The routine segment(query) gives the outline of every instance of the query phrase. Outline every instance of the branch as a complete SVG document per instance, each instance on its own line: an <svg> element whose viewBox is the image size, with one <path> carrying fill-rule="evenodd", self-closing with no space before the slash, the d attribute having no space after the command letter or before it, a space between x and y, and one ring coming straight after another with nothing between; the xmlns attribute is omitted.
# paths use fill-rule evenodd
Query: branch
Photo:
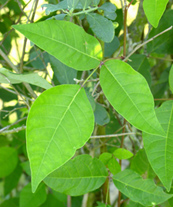
<svg viewBox="0 0 173 207"><path fill-rule="evenodd" d="M9 134L16 133L18 132L26 129L26 126L22 126L20 127L11 129L13 130L8 130L1 132L0 131L0 135L5 135Z"/></svg>
<svg viewBox="0 0 173 207"><path fill-rule="evenodd" d="M169 31L173 28L173 26L170 27L158 34L146 41L136 47L135 48L123 61L127 61L130 56L135 53L138 49L152 41L159 36Z"/></svg>
<svg viewBox="0 0 173 207"><path fill-rule="evenodd" d="M119 133L121 134L116 134L106 135L92 136L89 138L107 138L116 137L123 136L137 134L135 133Z"/></svg>

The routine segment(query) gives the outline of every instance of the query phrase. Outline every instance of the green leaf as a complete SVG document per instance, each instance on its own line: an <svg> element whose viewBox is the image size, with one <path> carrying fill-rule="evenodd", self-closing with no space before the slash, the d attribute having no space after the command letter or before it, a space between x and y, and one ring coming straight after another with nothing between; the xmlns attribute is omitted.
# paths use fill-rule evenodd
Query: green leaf
<svg viewBox="0 0 173 207"><path fill-rule="evenodd" d="M61 207L65 207L65 205L60 201L56 199L54 195L50 194L48 194L46 202L39 207L54 207L56 206L59 207L57 206Z"/></svg>
<svg viewBox="0 0 173 207"><path fill-rule="evenodd" d="M131 162L130 168L134 171L141 175L145 174L146 177L146 173L147 171L147 176L148 178L152 178L155 177L155 174L152 169L150 165L146 154L144 148L142 149L140 149L134 157Z"/></svg>
<svg viewBox="0 0 173 207"><path fill-rule="evenodd" d="M14 188L16 187L22 174L22 169L20 165L17 165L17 166L13 172L8 176L5 178L4 187L4 195L6 195L10 193L13 189Z"/></svg>
<svg viewBox="0 0 173 207"><path fill-rule="evenodd" d="M150 68L151 68L147 58L145 55L139 54L134 54L130 57L130 61L128 61L128 64L134 69L144 76L147 81L150 86L151 84L151 77Z"/></svg>
<svg viewBox="0 0 173 207"><path fill-rule="evenodd" d="M96 13L88 13L87 16L87 20L90 26L90 27L95 34L98 38L105 42L111 42L113 40L114 36L114 27L112 21L111 21L100 15Z"/></svg>
<svg viewBox="0 0 173 207"><path fill-rule="evenodd" d="M67 4L69 9L73 9L74 10L78 4L79 2L79 0L67 0Z"/></svg>
<svg viewBox="0 0 173 207"><path fill-rule="evenodd" d="M169 82L170 88L173 94L173 64L170 70L169 77Z"/></svg>
<svg viewBox="0 0 173 207"><path fill-rule="evenodd" d="M104 16L112 20L115 20L116 16L117 16L115 12L116 10L116 6L113 4L109 2L107 2L103 4L97 9L99 10L103 10L104 12Z"/></svg>
<svg viewBox="0 0 173 207"><path fill-rule="evenodd" d="M69 67L65 65L57 59L55 57L51 56L50 57L50 63L56 77L59 82L59 83L64 84L73 84L76 82L72 79L76 78L77 74L77 71L72 68Z"/></svg>
<svg viewBox="0 0 173 207"><path fill-rule="evenodd" d="M15 168L16 168L18 160L17 152L14 148L6 147L1 147L0 150L0 178L5 177L12 173Z"/></svg>
<svg viewBox="0 0 173 207"><path fill-rule="evenodd" d="M24 171L30 176L31 176L31 172L30 168L29 161L24 161L26 162L21 163L21 165Z"/></svg>
<svg viewBox="0 0 173 207"><path fill-rule="evenodd" d="M32 106L27 120L27 127L26 131L27 141L27 150L30 162L31 169L32 175L32 188L34 193L39 183L49 174L61 166L71 158L74 154L76 150L81 147L87 142L90 137L94 127L94 117L92 109L87 97L85 93L85 90L78 85L60 85L45 91L38 97Z"/></svg>
<svg viewBox="0 0 173 207"><path fill-rule="evenodd" d="M147 133L143 133L143 135L144 147L149 161L153 169L165 187L166 187L167 191L169 191L171 187L173 175L173 161L172 163L173 157L173 150L172 152L173 144L173 101L167 101L162 104L160 108L156 109L156 114L162 126L166 133L165 137L160 135L160 136Z"/></svg>
<svg viewBox="0 0 173 207"><path fill-rule="evenodd" d="M99 161L100 160L106 165L107 165L109 161L112 157L112 154L107 152L104 152L106 153L102 153L99 157Z"/></svg>
<svg viewBox="0 0 173 207"><path fill-rule="evenodd" d="M34 193L31 192L31 183L29 183L29 184L25 186L22 190L20 194L20 207L35 207L39 206L46 201L46 197L47 197L45 185L42 183L38 188L36 192Z"/></svg>
<svg viewBox="0 0 173 207"><path fill-rule="evenodd" d="M9 81L11 84L18 84L16 83L26 82L43 88L48 89L52 87L46 80L41 77L36 73L22 74L13 73L8 70L4 68L0 68L0 83L8 83L9 85Z"/></svg>
<svg viewBox="0 0 173 207"><path fill-rule="evenodd" d="M106 168L101 161L96 158L93 158L89 155L80 155L74 158L75 159L70 160L65 164L45 178L44 181L48 186L55 190L68 195L75 196L82 195L98 188L104 183L108 175Z"/></svg>
<svg viewBox="0 0 173 207"><path fill-rule="evenodd" d="M109 123L110 119L109 115L105 108L101 105L97 103L96 102L96 107L94 113L95 118L95 122L99 125L102 126L108 123Z"/></svg>
<svg viewBox="0 0 173 207"><path fill-rule="evenodd" d="M11 199L5 200L2 204L1 202L0 207L19 207L19 199L15 197L13 198L9 198Z"/></svg>
<svg viewBox="0 0 173 207"><path fill-rule="evenodd" d="M148 20L152 26L157 27L159 23L159 21L164 12L166 8L166 6L169 1L170 0L144 0L143 5L144 11L148 19Z"/></svg>
<svg viewBox="0 0 173 207"><path fill-rule="evenodd" d="M128 159L132 157L133 155L134 154L129 151L123 148L120 148L116 150L113 152L113 155L117 158L121 160L124 159Z"/></svg>
<svg viewBox="0 0 173 207"><path fill-rule="evenodd" d="M111 57L115 51L119 48L120 44L118 37L115 36L113 40L109 43L105 43L104 52L104 57Z"/></svg>
<svg viewBox="0 0 173 207"><path fill-rule="evenodd" d="M93 0L80 0L81 5L82 3L83 9L88 8L88 6L90 6Z"/></svg>
<svg viewBox="0 0 173 207"><path fill-rule="evenodd" d="M157 204L162 203L173 196L173 195L167 194L163 191L161 187L156 186L153 180L148 179L144 180L135 172L131 170L125 170L113 176L113 181L116 187L125 195L133 201L145 206L145 207L150 206L156 205Z"/></svg>
<svg viewBox="0 0 173 207"><path fill-rule="evenodd" d="M127 207L144 207L144 206L138 203L134 202L130 200L129 205L128 203Z"/></svg>
<svg viewBox="0 0 173 207"><path fill-rule="evenodd" d="M13 28L19 31L34 43L38 46L52 55L68 66L73 68L77 70L89 70L95 68L99 65L100 61L102 58L102 51L101 46L97 39L92 36L87 34L81 27L74 24L70 22L57 20L48 20L42 22L23 25L14 25Z"/></svg>
<svg viewBox="0 0 173 207"><path fill-rule="evenodd" d="M54 12L58 10L63 10L67 9L68 5L67 7L67 1L63 1L59 2L60 3L53 5L55 4L43 4L42 7L43 9L45 6L46 10L45 11L46 15L48 15L52 12Z"/></svg>
<svg viewBox="0 0 173 207"><path fill-rule="evenodd" d="M121 167L118 162L113 156L108 162L107 166L110 171L113 175L116 174L121 171Z"/></svg>
<svg viewBox="0 0 173 207"><path fill-rule="evenodd" d="M148 132L155 134L164 134L163 130L159 123L155 114L154 107L154 101L148 85L145 79L142 75L137 72L126 63L122 61L118 60L110 60L105 62L101 68L100 77L100 83L104 93L106 97L111 104L114 108L116 110L129 122L137 128L143 131Z"/></svg>

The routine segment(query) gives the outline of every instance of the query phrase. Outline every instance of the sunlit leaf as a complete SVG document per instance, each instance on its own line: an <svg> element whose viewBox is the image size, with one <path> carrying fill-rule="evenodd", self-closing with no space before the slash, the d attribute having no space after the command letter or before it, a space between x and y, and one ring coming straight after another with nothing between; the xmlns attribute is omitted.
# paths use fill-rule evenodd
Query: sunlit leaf
<svg viewBox="0 0 173 207"><path fill-rule="evenodd" d="M92 109L87 97L85 93L85 90L78 85L60 85L45 91L38 97L32 106L27 120L27 128L26 132L27 138L27 150L30 162L31 169L32 175L32 188L34 193L39 183L49 174L61 166L71 158L74 154L77 149L83 146L90 137L93 130L94 124L94 117Z"/></svg>
<svg viewBox="0 0 173 207"><path fill-rule="evenodd" d="M87 34L81 27L74 24L70 22L57 20L48 20L42 22L23 25L14 25L13 27L24 35L34 43L38 46L52 55L68 66L73 68L77 70L89 70L94 68L98 66L102 57L102 51L101 46L97 40L97 39L92 36Z"/></svg>
<svg viewBox="0 0 173 207"><path fill-rule="evenodd" d="M44 182L50 187L55 190L68 195L75 196L82 195L98 188L104 183L108 175L106 168L102 162L96 158L92 158L91 156L87 155L80 155L71 160L70 159L67 163L56 170L44 179Z"/></svg>
<svg viewBox="0 0 173 207"><path fill-rule="evenodd" d="M156 186L153 180L148 179L144 180L135 172L131 170L125 170L113 176L113 181L116 187L125 195L133 201L145 206L145 207L150 206L152 206L163 202L172 197L173 195L169 194L166 194L161 187Z"/></svg>
<svg viewBox="0 0 173 207"><path fill-rule="evenodd" d="M153 169L165 187L166 187L167 191L169 191L171 187L173 175L173 161L172 163L173 157L173 150L172 152L173 146L173 101L166 101L168 102L164 102L160 108L156 109L156 114L162 126L166 133L166 135L164 136L159 136L151 134L143 133L143 135L144 147L149 161Z"/></svg>
<svg viewBox="0 0 173 207"><path fill-rule="evenodd" d="M115 150L113 153L114 156L119 159L128 159L132 157L133 155L134 154L129 151L123 148L118 148L120 149Z"/></svg>
<svg viewBox="0 0 173 207"><path fill-rule="evenodd" d="M157 27L160 19L164 12L166 8L166 6L169 0L144 0L143 5L144 11L148 19L148 20L152 26Z"/></svg>
<svg viewBox="0 0 173 207"><path fill-rule="evenodd" d="M155 134L165 134L155 114L154 107L154 100L148 85L145 79L142 75L137 72L126 63L122 61L118 60L110 60L105 62L101 68L100 79L100 83L104 93L108 100L117 111L128 121L137 128L143 131L149 132Z"/></svg>

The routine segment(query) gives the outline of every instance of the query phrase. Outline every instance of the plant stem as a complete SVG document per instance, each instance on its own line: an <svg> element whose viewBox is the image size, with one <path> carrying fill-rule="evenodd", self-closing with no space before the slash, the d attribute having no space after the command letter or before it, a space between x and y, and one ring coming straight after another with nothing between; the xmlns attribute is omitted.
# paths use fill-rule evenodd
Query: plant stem
<svg viewBox="0 0 173 207"><path fill-rule="evenodd" d="M10 129L12 130L7 130L0 132L0 135L5 135L9 134L16 133L18 132L26 129L26 126L21 126L21 127Z"/></svg>
<svg viewBox="0 0 173 207"><path fill-rule="evenodd" d="M169 31L173 28L173 26L170 26L170 27L156 35L148 40L137 46L135 48L123 61L127 61L130 56L135 53L138 49L152 41L159 36Z"/></svg>
<svg viewBox="0 0 173 207"><path fill-rule="evenodd" d="M106 135L102 135L92 136L89 138L95 139L97 139L100 138L98 139L102 138L106 138L117 137L121 136L132 135L137 134L135 133L131 132L133 133L124 133L116 134Z"/></svg>
<svg viewBox="0 0 173 207"><path fill-rule="evenodd" d="M126 26L127 22L127 12L128 8L126 4L126 0L124 2L124 34L123 49L123 56L125 59L126 53L126 46L127 32L127 24Z"/></svg>
<svg viewBox="0 0 173 207"><path fill-rule="evenodd" d="M67 207L71 207L71 196L69 194L67 197Z"/></svg>
<svg viewBox="0 0 173 207"><path fill-rule="evenodd" d="M93 7L95 8L89 8L91 9L81 11L76 13L68 13L69 16L75 16L83 14L86 14L90 12L94 11L98 9L98 7Z"/></svg>

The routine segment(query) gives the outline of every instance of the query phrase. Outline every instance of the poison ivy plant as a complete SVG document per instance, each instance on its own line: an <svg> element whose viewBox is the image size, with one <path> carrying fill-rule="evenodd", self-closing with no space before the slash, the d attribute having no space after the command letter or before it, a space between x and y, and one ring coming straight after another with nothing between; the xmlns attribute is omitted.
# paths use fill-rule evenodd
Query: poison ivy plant
<svg viewBox="0 0 173 207"><path fill-rule="evenodd" d="M140 1L132 0L122 1L120 6L115 1L83 0L46 0L43 6L39 0L26 2L22 0L17 1L13 0L7 1L0 0L1 15L0 28L0 189L0 207L25 207L29 206L38 207L56 206L67 207L89 207L100 206L135 207L148 206L171 207L173 202L172 194L173 156L172 150L173 146L173 69L172 65L173 43L173 32L172 25L173 13L172 6L173 0L148 0ZM134 13L138 13L133 21L130 16L132 4ZM38 10L41 6L43 11Z"/></svg>

